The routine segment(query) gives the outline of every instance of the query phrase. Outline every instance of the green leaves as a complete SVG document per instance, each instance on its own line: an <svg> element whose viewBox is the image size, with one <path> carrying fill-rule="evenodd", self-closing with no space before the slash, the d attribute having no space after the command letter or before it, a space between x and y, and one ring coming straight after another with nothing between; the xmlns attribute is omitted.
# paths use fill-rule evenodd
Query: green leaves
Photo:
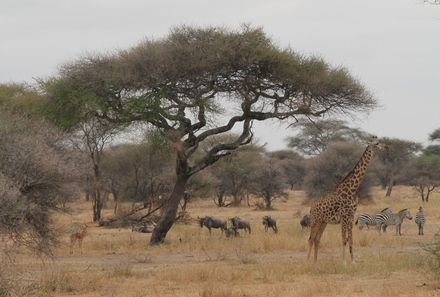
<svg viewBox="0 0 440 297"><path fill-rule="evenodd" d="M0 84L0 106L9 110L39 117L43 112L43 107L45 103L45 97L40 94L33 88L29 86L22 84Z"/></svg>
<svg viewBox="0 0 440 297"><path fill-rule="evenodd" d="M51 80L41 81L40 85L47 94L47 98L43 108L44 117L63 130L70 130L77 126L79 123L84 122L95 116L98 111L102 109L102 99L89 90L69 84L66 80L60 79L49 79Z"/></svg>

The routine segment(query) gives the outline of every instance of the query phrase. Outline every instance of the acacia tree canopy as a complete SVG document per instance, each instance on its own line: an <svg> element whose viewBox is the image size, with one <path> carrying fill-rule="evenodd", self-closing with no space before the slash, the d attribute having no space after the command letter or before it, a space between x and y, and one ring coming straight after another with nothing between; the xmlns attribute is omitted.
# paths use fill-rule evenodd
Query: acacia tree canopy
<svg viewBox="0 0 440 297"><path fill-rule="evenodd" d="M360 142L368 138L369 134L356 128L349 127L344 121L335 119L328 119L326 120L321 120L312 122L310 121L301 121L294 125L295 128L300 128L299 133L295 136L287 138L288 146L307 156L313 156L322 153L331 142L352 141Z"/></svg>
<svg viewBox="0 0 440 297"><path fill-rule="evenodd" d="M368 91L342 67L333 68L320 58L303 56L288 49L280 49L261 29L244 26L238 32L217 27L197 28L183 26L172 30L164 39L147 40L132 48L108 54L86 56L62 67L58 79L93 99L93 104L87 105L96 109L92 111L102 118L119 123L146 122L158 128L175 148L176 162L176 183L169 199L169 203L152 235L150 243L155 244L162 242L173 224L178 205L189 177L217 161L242 145L248 144L252 138L252 121L272 119L296 121L302 117L318 117L324 114L346 113L371 110L376 103ZM234 139L218 143L205 152L203 157L193 163L189 161L201 143L212 137L239 127L239 132Z"/></svg>

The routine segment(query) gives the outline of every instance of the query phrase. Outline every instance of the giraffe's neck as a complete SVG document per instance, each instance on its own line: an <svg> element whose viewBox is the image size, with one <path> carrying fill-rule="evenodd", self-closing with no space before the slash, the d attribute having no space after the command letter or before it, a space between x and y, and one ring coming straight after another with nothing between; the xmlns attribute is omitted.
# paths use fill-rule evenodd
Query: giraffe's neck
<svg viewBox="0 0 440 297"><path fill-rule="evenodd" d="M337 185L336 189L336 193L340 194L345 193L350 196L354 197L357 190L360 184L373 157L373 151L372 147L368 146L365 151L356 165L350 173Z"/></svg>

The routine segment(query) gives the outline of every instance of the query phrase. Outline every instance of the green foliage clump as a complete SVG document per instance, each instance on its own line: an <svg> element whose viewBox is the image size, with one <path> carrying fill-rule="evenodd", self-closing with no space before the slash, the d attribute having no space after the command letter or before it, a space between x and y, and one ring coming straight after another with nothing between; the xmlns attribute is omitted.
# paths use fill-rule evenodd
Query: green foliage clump
<svg viewBox="0 0 440 297"><path fill-rule="evenodd" d="M29 86L22 84L12 83L14 84L0 84L0 105L2 108L6 108L14 112L18 112L30 115L41 116L43 112L46 98L36 90Z"/></svg>

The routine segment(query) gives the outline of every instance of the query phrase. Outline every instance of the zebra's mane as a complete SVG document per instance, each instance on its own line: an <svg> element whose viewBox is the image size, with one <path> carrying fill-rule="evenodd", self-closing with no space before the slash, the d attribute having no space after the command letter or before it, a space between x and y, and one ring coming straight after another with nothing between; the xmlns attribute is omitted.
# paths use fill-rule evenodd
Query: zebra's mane
<svg viewBox="0 0 440 297"><path fill-rule="evenodd" d="M400 210L399 213L403 212L409 209L407 208Z"/></svg>
<svg viewBox="0 0 440 297"><path fill-rule="evenodd" d="M379 212L383 212L391 208L388 207L386 208L385 208Z"/></svg>

